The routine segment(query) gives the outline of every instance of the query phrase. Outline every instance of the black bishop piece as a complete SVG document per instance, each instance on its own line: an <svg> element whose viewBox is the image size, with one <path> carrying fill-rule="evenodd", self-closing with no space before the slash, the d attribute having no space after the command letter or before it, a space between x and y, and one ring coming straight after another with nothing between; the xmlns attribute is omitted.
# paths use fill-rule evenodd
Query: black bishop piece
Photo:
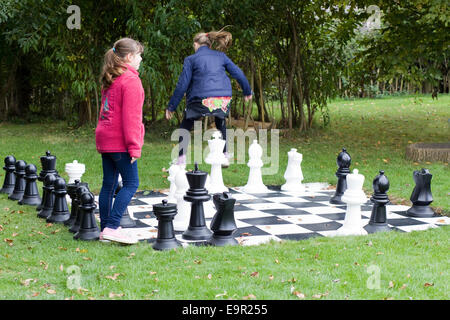
<svg viewBox="0 0 450 320"><path fill-rule="evenodd" d="M366 225L365 230L369 233L381 232L386 231L391 231L391 229L387 223L386 206L389 202L387 192L389 188L389 182L388 178L384 175L384 171L380 170L378 174L373 181L373 187L374 193L370 199L374 203L369 223Z"/></svg>
<svg viewBox="0 0 450 320"><path fill-rule="evenodd" d="M156 241L153 245L154 250L168 250L176 248L182 246L179 242L175 237L174 229L173 224L173 220L177 212L177 208L175 204L168 203L166 199L164 199L161 204L157 204L153 205L153 211L158 221L158 233Z"/></svg>
<svg viewBox="0 0 450 320"><path fill-rule="evenodd" d="M337 172L334 174L337 176L338 180L335 194L330 200L330 204L345 204L341 199L342 196L347 188L346 176L350 173L351 158L344 147L339 154L336 161L338 168Z"/></svg>
<svg viewBox="0 0 450 320"><path fill-rule="evenodd" d="M429 206L433 200L431 189L431 183L432 175L428 169L422 168L421 172L417 170L413 172L413 178L415 182L415 186L411 195L410 199L413 205L410 209L407 210L407 215L413 217L431 217L435 215L435 213Z"/></svg>
<svg viewBox="0 0 450 320"><path fill-rule="evenodd" d="M54 183L56 179L55 175L51 173L50 173L45 176L43 183L44 183L43 190L43 195L42 199L41 208L37 215L38 217L46 219L50 216L53 210L54 204L55 195L53 191L54 189Z"/></svg>
<svg viewBox="0 0 450 320"><path fill-rule="evenodd" d="M233 237L233 233L237 228L234 217L234 207L236 199L231 197L231 194L227 192L217 193L213 195L213 200L215 207L217 211L213 218L211 222L211 229L213 233L212 237L208 240L208 244L216 246L234 245L238 245L238 241Z"/></svg>
<svg viewBox="0 0 450 320"><path fill-rule="evenodd" d="M53 192L55 197L53 210L51 214L46 220L47 222L52 223L63 223L70 218L70 214L67 203L66 197L65 197L67 193L66 188L66 183L64 179L59 177L55 179Z"/></svg>
<svg viewBox="0 0 450 320"><path fill-rule="evenodd" d="M8 194L9 195L13 192L15 185L15 174L14 176L15 166L16 160L14 156L10 155L4 159L5 166L3 168L5 171L5 177L4 181L3 186L0 190L0 193Z"/></svg>
<svg viewBox="0 0 450 320"><path fill-rule="evenodd" d="M42 200L39 193L36 181L38 177L36 173L37 173L37 167L33 164L28 164L25 169L25 177L26 185L23 197L18 203L22 205L38 206Z"/></svg>
<svg viewBox="0 0 450 320"><path fill-rule="evenodd" d="M15 177L15 186L13 192L9 195L8 199L13 200L21 200L23 196L25 190L26 184L25 177L24 179L25 174L26 162L22 160L18 160L15 164L15 169L14 173Z"/></svg>
<svg viewBox="0 0 450 320"><path fill-rule="evenodd" d="M211 237L212 233L207 227L205 221L203 202L210 200L211 197L205 187L207 172L201 171L198 169L198 165L196 162L194 171L185 172L189 184L189 188L184 196L184 200L192 203L191 206L191 212L189 225L187 230L182 234L182 238L188 240L207 240Z"/></svg>
<svg viewBox="0 0 450 320"><path fill-rule="evenodd" d="M85 241L99 240L100 232L95 218L94 211L96 207L94 195L90 192L86 192L81 194L79 207L81 210L81 216L82 216L79 230L73 237L74 239L79 240L87 240Z"/></svg>

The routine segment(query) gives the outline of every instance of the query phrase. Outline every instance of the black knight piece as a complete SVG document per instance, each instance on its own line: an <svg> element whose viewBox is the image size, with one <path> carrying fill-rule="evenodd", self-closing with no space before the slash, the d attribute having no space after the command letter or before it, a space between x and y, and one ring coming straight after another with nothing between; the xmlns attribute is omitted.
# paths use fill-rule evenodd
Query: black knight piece
<svg viewBox="0 0 450 320"><path fill-rule="evenodd" d="M85 241L99 240L100 232L95 218L94 211L96 207L94 195L90 192L86 192L81 195L79 208L81 208L81 222L80 227L77 233L73 237L74 239L79 240L87 240Z"/></svg>
<svg viewBox="0 0 450 320"><path fill-rule="evenodd" d="M216 246L234 245L238 245L238 241L233 237L233 233L237 228L236 223L234 217L234 206L236 201L237 200L231 197L231 193L225 192L221 193L217 193L213 195L213 200L215 207L217 211L213 218L211 222L211 229L213 233L212 237L208 240L208 244Z"/></svg>
<svg viewBox="0 0 450 320"><path fill-rule="evenodd" d="M153 245L154 250L168 250L176 248L182 246L179 242L175 237L174 229L173 224L173 220L177 212L177 208L175 204L169 204L165 198L161 204L157 204L153 205L153 211L158 221L158 233L156 241Z"/></svg>
<svg viewBox="0 0 450 320"><path fill-rule="evenodd" d="M42 199L41 208L37 216L41 218L48 218L51 214L53 210L55 194L53 193L54 187L54 183L57 177L53 174L51 173L46 175L43 182L44 183L43 190L43 195Z"/></svg>
<svg viewBox="0 0 450 320"><path fill-rule="evenodd" d="M13 192L15 185L15 174L14 176L15 166L16 160L14 156L10 155L4 159L5 166L3 168L6 172L4 181L2 189L0 189L0 193L8 194L9 195Z"/></svg>
<svg viewBox="0 0 450 320"><path fill-rule="evenodd" d="M25 191L26 183L24 176L25 176L25 172L26 162L22 160L18 160L15 164L15 169L14 173L15 177L15 186L13 192L9 195L8 199L13 200L21 200Z"/></svg>
<svg viewBox="0 0 450 320"><path fill-rule="evenodd" d="M26 185L23 197L17 204L23 205L38 206L42 200L39 193L36 181L38 177L37 172L37 167L33 164L28 164L25 169L25 177Z"/></svg>
<svg viewBox="0 0 450 320"><path fill-rule="evenodd" d="M342 196L347 188L346 177L350 172L351 158L344 147L339 154L336 161L338 168L337 172L334 174L337 176L338 180L335 195L330 199L330 203L335 204L345 204L341 199Z"/></svg>
<svg viewBox="0 0 450 320"><path fill-rule="evenodd" d="M198 165L196 162L194 171L185 172L190 187L187 191L184 200L192 203L191 206L191 212L189 225L187 230L183 233L182 238L188 240L207 240L211 237L212 233L207 227L205 221L203 202L210 200L211 197L208 192L204 187L206 182L207 172L198 170Z"/></svg>
<svg viewBox="0 0 450 320"><path fill-rule="evenodd" d="M46 220L47 222L56 223L63 223L70 218L70 214L67 203L66 196L67 193L66 188L66 181L62 178L56 178L54 184L54 188L53 192L55 196L53 210L50 216Z"/></svg>
<svg viewBox="0 0 450 320"><path fill-rule="evenodd" d="M73 223L69 229L69 232L73 233L77 233L79 231L81 224L82 214L82 210L80 206L78 206L78 210L77 210L75 222ZM80 185L76 190L77 199L81 199L82 194L89 192L90 192L87 183L84 185ZM95 207L94 210L95 212Z"/></svg>
<svg viewBox="0 0 450 320"><path fill-rule="evenodd" d="M413 217L431 217L435 215L435 212L428 206L433 200L431 189L431 183L432 175L428 169L422 168L422 171L413 171L413 178L415 182L415 186L411 195L410 199L413 205L410 209L407 210L407 215Z"/></svg>
<svg viewBox="0 0 450 320"><path fill-rule="evenodd" d="M387 192L389 188L389 181L385 175L383 170L379 170L379 175L377 175L373 181L373 187L374 193L370 199L374 203L370 219L369 224L366 225L365 230L369 233L381 232L386 231L391 231L391 229L387 223L386 210L386 206L389 202Z"/></svg>

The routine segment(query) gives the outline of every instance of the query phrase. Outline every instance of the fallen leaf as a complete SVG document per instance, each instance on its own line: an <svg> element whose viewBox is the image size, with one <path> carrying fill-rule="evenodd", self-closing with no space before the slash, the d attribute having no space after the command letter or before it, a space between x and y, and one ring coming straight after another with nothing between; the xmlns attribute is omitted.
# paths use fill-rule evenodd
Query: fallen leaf
<svg viewBox="0 0 450 320"><path fill-rule="evenodd" d="M281 262L277 259L275 259L275 263L279 264Z"/></svg>
<svg viewBox="0 0 450 320"><path fill-rule="evenodd" d="M150 271L150 275L153 275L157 273L158 272Z"/></svg>
<svg viewBox="0 0 450 320"><path fill-rule="evenodd" d="M241 236L252 236L252 234L247 232L243 232L245 233L241 233Z"/></svg>
<svg viewBox="0 0 450 320"><path fill-rule="evenodd" d="M385 253L381 252L377 252L376 255L383 255Z"/></svg>
<svg viewBox="0 0 450 320"><path fill-rule="evenodd" d="M25 286L29 286L30 282L34 279L31 278L29 279L27 279L23 281L21 281L21 284ZM34 282L36 282L35 280Z"/></svg>
<svg viewBox="0 0 450 320"><path fill-rule="evenodd" d="M226 290L224 293L218 294L215 295L216 298L219 297L228 295L227 294Z"/></svg>
<svg viewBox="0 0 450 320"><path fill-rule="evenodd" d="M301 299L305 298L305 295L302 293L298 291L295 291L291 293Z"/></svg>
<svg viewBox="0 0 450 320"><path fill-rule="evenodd" d="M52 294L56 294L56 291L52 289L50 289L46 291L48 292L46 293Z"/></svg>
<svg viewBox="0 0 450 320"><path fill-rule="evenodd" d="M331 280L334 281L332 282L336 283L340 282L340 279Z"/></svg>
<svg viewBox="0 0 450 320"><path fill-rule="evenodd" d="M430 283L426 282L424 285L424 287L429 287L434 286L434 283Z"/></svg>
<svg viewBox="0 0 450 320"><path fill-rule="evenodd" d="M0 225L0 232L3 231L3 227L4 226Z"/></svg>
<svg viewBox="0 0 450 320"><path fill-rule="evenodd" d="M273 274L272 276L271 274L269 277L269 280L273 280L274 278Z"/></svg>
<svg viewBox="0 0 450 320"><path fill-rule="evenodd" d="M14 233L13 232L12 237L16 237L18 234L19 233Z"/></svg>
<svg viewBox="0 0 450 320"><path fill-rule="evenodd" d="M207 278L211 280L212 278L212 274L208 274L207 277Z"/></svg>
<svg viewBox="0 0 450 320"><path fill-rule="evenodd" d="M51 234L55 234L61 230L62 229L57 229L53 231L52 230Z"/></svg>
<svg viewBox="0 0 450 320"><path fill-rule="evenodd" d="M256 296L252 294L247 295L249 296L244 296L243 299L245 300L252 299L256 299Z"/></svg>
<svg viewBox="0 0 450 320"><path fill-rule="evenodd" d="M35 297L39 295L41 293L37 292L33 292L32 296Z"/></svg>
<svg viewBox="0 0 450 320"><path fill-rule="evenodd" d="M116 273L112 276L105 276L105 278L113 280L116 280L117 278L120 274L121 273Z"/></svg>
<svg viewBox="0 0 450 320"><path fill-rule="evenodd" d="M124 293L120 293L118 294L111 292L109 294L109 298L121 297L124 296Z"/></svg>
<svg viewBox="0 0 450 320"><path fill-rule="evenodd" d="M253 272L250 274L252 277L258 277L259 276L259 272L255 272L257 271Z"/></svg>
<svg viewBox="0 0 450 320"><path fill-rule="evenodd" d="M373 245L372 241L370 241L366 244L369 246L373 246Z"/></svg>
<svg viewBox="0 0 450 320"><path fill-rule="evenodd" d="M8 238L5 238L4 241L8 243L9 246L12 246L13 244L13 240Z"/></svg>
<svg viewBox="0 0 450 320"><path fill-rule="evenodd" d="M63 265L60 265L59 269L61 270L59 271L63 271Z"/></svg>
<svg viewBox="0 0 450 320"><path fill-rule="evenodd" d="M402 290L406 288L407 286L408 285L404 284L399 288Z"/></svg>
<svg viewBox="0 0 450 320"><path fill-rule="evenodd" d="M390 281L388 287L389 288L393 288L394 286L394 282L392 281Z"/></svg>

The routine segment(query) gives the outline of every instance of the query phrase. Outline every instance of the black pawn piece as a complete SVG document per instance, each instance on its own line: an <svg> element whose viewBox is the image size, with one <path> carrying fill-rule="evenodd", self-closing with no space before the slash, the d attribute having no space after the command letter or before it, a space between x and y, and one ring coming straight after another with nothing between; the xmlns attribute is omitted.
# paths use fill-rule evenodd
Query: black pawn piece
<svg viewBox="0 0 450 320"><path fill-rule="evenodd" d="M15 183L16 179L14 173L16 160L14 156L10 155L4 159L5 166L3 168L6 172L4 181L2 189L0 189L0 193L8 194L9 195L14 191Z"/></svg>
<svg viewBox="0 0 450 320"><path fill-rule="evenodd" d="M56 174L57 177L59 175L58 174L56 170L56 158L53 154L52 156L50 151L46 151L46 155L40 157L41 167L42 165L42 171L40 172L38 180L42 182L47 174L50 173Z"/></svg>
<svg viewBox="0 0 450 320"><path fill-rule="evenodd" d="M77 189L82 185L86 186L88 184L78 181L80 180L75 180L73 184L68 184L67 187L67 192L71 200L71 214L69 220L65 221L63 225L70 227L75 223L79 208L80 202L80 200L77 194Z"/></svg>
<svg viewBox="0 0 450 320"><path fill-rule="evenodd" d="M389 202L387 194L389 187L389 181L385 175L383 170L379 170L379 175L377 175L373 181L373 185L374 193L370 199L374 203L369 223L364 229L369 233L381 232L386 231L391 231L391 229L387 223L386 210L386 206Z"/></svg>
<svg viewBox="0 0 450 320"><path fill-rule="evenodd" d="M25 169L25 175L26 185L23 197L18 203L22 205L38 206L42 200L39 193L36 181L38 177L37 172L37 167L33 164L28 164Z"/></svg>
<svg viewBox="0 0 450 320"><path fill-rule="evenodd" d="M223 194L217 193L213 195L213 201L217 211L213 218L211 222L211 229L214 233L207 243L216 246L234 245L238 245L238 241L232 236L233 233L237 228L234 217L234 207L236 199L232 198L230 193L224 191Z"/></svg>
<svg viewBox="0 0 450 320"><path fill-rule="evenodd" d="M56 179L56 175L49 173L51 174L47 174L43 182L44 183L43 190L42 206L38 214L37 215L38 217L47 219L51 214L53 210L54 205L54 201L55 195L53 191L54 189L54 183Z"/></svg>
<svg viewBox="0 0 450 320"><path fill-rule="evenodd" d="M210 200L211 197L208 192L204 187L207 176L207 172L198 170L198 166L195 162L195 170L193 171L186 172L187 179L190 187L187 191L183 199L191 203L191 212L189 225L187 230L183 233L182 238L188 240L207 240L211 237L212 233L207 227L205 221L203 202Z"/></svg>
<svg viewBox="0 0 450 320"><path fill-rule="evenodd" d="M15 164L15 169L14 173L15 177L15 186L13 192L9 195L8 199L15 200L21 200L24 194L25 189L26 185L26 182L24 177L25 175L26 162L22 160L18 160Z"/></svg>
<svg viewBox="0 0 450 320"><path fill-rule="evenodd" d="M81 225L81 221L83 213L82 214L82 209L79 205L77 210L75 222L72 225L69 230L69 232L73 233L77 233L79 230ZM80 185L76 190L77 199L81 199L82 194L89 192L90 192L88 187L87 184L85 185Z"/></svg>
<svg viewBox="0 0 450 320"><path fill-rule="evenodd" d="M86 192L81 195L79 208L81 208L81 224L79 230L73 237L74 239L79 240L85 240L90 241L99 239L100 232L95 218L94 211L96 207L94 195L90 192Z"/></svg>
<svg viewBox="0 0 450 320"><path fill-rule="evenodd" d="M342 196L347 188L346 177L350 172L351 158L344 147L339 154L336 161L338 168L337 172L334 174L337 176L338 180L335 194L330 200L330 204L345 204L341 199Z"/></svg>
<svg viewBox="0 0 450 320"><path fill-rule="evenodd" d="M66 181L62 178L56 178L54 184L54 188L53 192L55 196L54 205L53 210L51 214L46 220L47 222L54 223L63 223L70 218L70 214L67 203L66 196L67 193L66 188Z"/></svg>
<svg viewBox="0 0 450 320"><path fill-rule="evenodd" d="M177 208L175 204L170 204L164 199L161 204L155 204L153 207L155 216L157 217L158 223L158 233L156 241L153 245L153 249L158 250L168 250L176 248L182 246L175 237L173 225L173 220L177 212Z"/></svg>
<svg viewBox="0 0 450 320"><path fill-rule="evenodd" d="M410 199L413 204L411 208L407 210L407 215L413 217L431 217L435 215L435 213L429 206L433 200L431 189L431 183L432 175L428 169L421 168L423 169L420 171L414 171L413 176L416 185L415 186L411 195Z"/></svg>
<svg viewBox="0 0 450 320"><path fill-rule="evenodd" d="M124 212L120 221L120 227L125 228L132 228L136 227L136 222L130 216L128 210L128 208L126 208L125 212ZM114 197L116 197L119 191L123 188L123 184L122 181L119 181L118 186L115 191L115 193Z"/></svg>

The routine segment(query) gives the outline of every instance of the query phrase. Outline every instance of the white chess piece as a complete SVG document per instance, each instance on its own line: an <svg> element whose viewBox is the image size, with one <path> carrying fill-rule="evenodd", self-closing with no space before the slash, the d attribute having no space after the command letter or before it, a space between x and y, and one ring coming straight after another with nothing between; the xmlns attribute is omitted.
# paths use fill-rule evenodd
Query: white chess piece
<svg viewBox="0 0 450 320"><path fill-rule="evenodd" d="M338 229L335 235L340 235L344 236L349 235L363 235L367 234L363 227L361 213L361 205L367 202L367 198L362 189L364 181L364 176L358 173L358 169L354 169L352 174L348 174L346 178L347 182L347 188L342 197L341 200L347 204L347 208L343 225L342 227Z"/></svg>
<svg viewBox="0 0 450 320"><path fill-rule="evenodd" d="M67 163L65 166L65 171L68 175L69 176L69 180L66 184L71 184L75 183L75 179L76 180L82 181L81 180L82 175L85 173L85 165L80 163L79 164L77 160L75 160L71 163Z"/></svg>
<svg viewBox="0 0 450 320"><path fill-rule="evenodd" d="M257 140L253 140L253 143L250 145L248 153L249 153L249 160L247 164L250 169L248 180L247 184L241 190L246 193L265 193L270 190L263 184L262 177L261 167L263 166L262 155L263 151L261 146L257 142Z"/></svg>
<svg viewBox="0 0 450 320"><path fill-rule="evenodd" d="M175 177L176 190L174 195L176 200L177 206L177 213L174 218L173 222L174 230L177 231L184 231L188 228L189 224L191 207L190 203L184 200L185 193L189 188L189 184L186 175L186 164L180 164L177 173Z"/></svg>
<svg viewBox="0 0 450 320"><path fill-rule="evenodd" d="M303 178L302 169L301 171L302 154L298 153L296 148L292 148L288 153L288 164L284 176L286 183L281 186L281 190L285 191L298 192L304 191L305 187L302 183Z"/></svg>
<svg viewBox="0 0 450 320"><path fill-rule="evenodd" d="M167 178L170 183L169 196L168 194L167 200L168 202L172 202L173 203L177 201L175 197L176 187L175 179L178 172L180 168L180 166L176 164L176 159L175 162L174 160L169 168L169 174L168 178Z"/></svg>
<svg viewBox="0 0 450 320"><path fill-rule="evenodd" d="M224 184L222 174L222 164L226 164L227 160L223 152L226 140L221 139L221 134L218 130L213 133L213 139L208 140L208 144L210 151L208 155L205 159L205 162L211 165L211 174L209 178L207 191L212 194L216 193L229 192L228 188Z"/></svg>

